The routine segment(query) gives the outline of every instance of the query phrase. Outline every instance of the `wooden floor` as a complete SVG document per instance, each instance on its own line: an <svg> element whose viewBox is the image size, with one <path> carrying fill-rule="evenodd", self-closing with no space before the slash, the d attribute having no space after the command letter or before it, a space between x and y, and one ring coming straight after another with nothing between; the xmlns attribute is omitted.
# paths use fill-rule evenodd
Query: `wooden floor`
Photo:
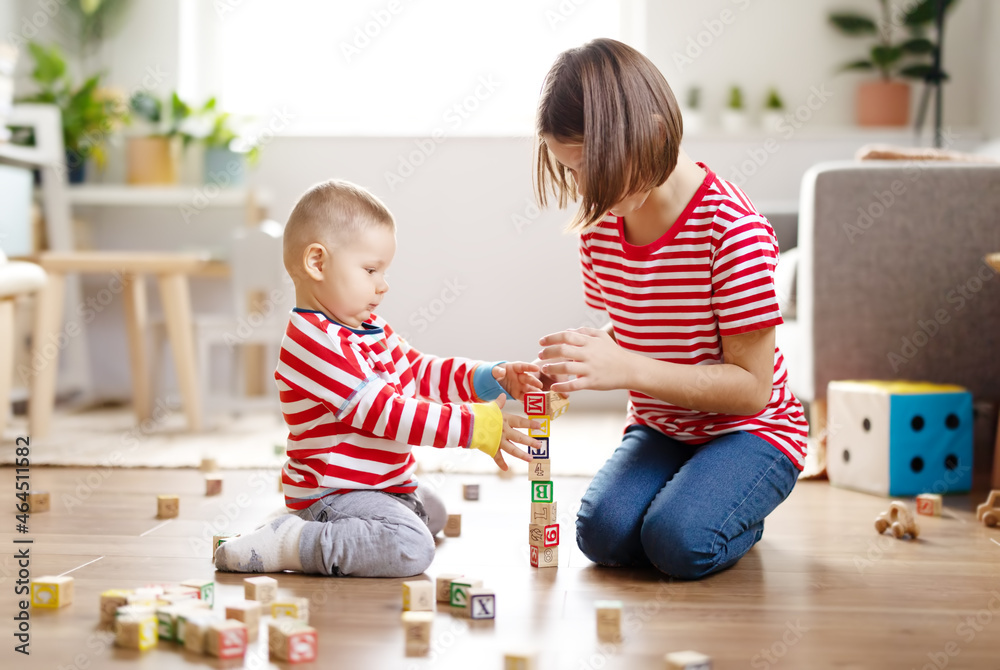
<svg viewBox="0 0 1000 670"><path fill-rule="evenodd" d="M875 534L872 522L887 500L831 488L824 482L801 482L790 497L768 520L763 540L735 568L699 582L671 582L650 571L598 569L589 563L574 545L572 520L587 479L555 479L564 540L558 570L534 570L527 563L528 486L526 477L502 480L494 476L427 475L454 509L463 512L463 535L441 540L429 576L455 571L478 577L497 591L497 621L473 624L442 607L435 615L432 654L426 658L405 658L400 615L400 580L335 579L286 574L278 576L282 594L310 597L313 623L320 632L319 668L502 668L502 652L531 645L540 651L538 669L662 668L664 652L694 648L713 657L717 668L1000 668L1000 529L986 529L972 519L973 497L948 498L946 518L919 518L924 533L917 543ZM12 511L0 533L0 616L4 623L0 668L107 668L242 667L187 653L168 642L144 653L113 648L111 633L98 628L98 593L106 589L216 577L216 608L242 597L242 575L215 573L208 557L211 534L249 529L281 506L273 471L226 471L223 496L204 498L201 474L193 470L124 470L32 468L32 486L52 491L52 511L31 516L28 536L16 535ZM14 538L31 537L31 575L70 573L76 580L75 604L57 611L31 610L31 657L15 654L10 622L14 612ZM612 645L597 641L593 602L602 599L624 600L624 642ZM155 519L155 493L180 493L181 518L165 522ZM255 644L242 664L249 668L269 667L264 646ZM481 501L461 501L461 483L481 483ZM5 467L0 476L8 500L13 501L13 470Z"/></svg>

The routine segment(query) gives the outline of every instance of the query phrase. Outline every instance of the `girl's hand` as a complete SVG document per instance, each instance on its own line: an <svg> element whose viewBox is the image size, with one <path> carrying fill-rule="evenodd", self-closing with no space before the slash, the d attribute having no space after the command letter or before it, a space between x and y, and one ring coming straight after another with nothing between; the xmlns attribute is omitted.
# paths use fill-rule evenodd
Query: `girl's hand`
<svg viewBox="0 0 1000 670"><path fill-rule="evenodd" d="M524 417L516 415L504 415L503 433L501 439L499 448L494 459L500 469L504 471L509 469L503 457L504 452L523 461L529 462L533 459L528 453L516 447L514 443L541 448L541 443L537 440L518 430L515 428L530 428L540 429L542 425L535 421L531 421ZM502 393L495 401L500 408L504 407L507 397Z"/></svg>
<svg viewBox="0 0 1000 670"><path fill-rule="evenodd" d="M568 375L574 375L575 379L553 383L549 390L564 393L585 389L605 390L629 388L629 366L632 360L628 353L619 346L605 330L584 327L560 332L543 337L539 342L543 347L538 358L543 362L542 373L550 377Z"/></svg>
<svg viewBox="0 0 1000 670"><path fill-rule="evenodd" d="M497 365L492 369L492 375L507 392L509 396L516 400L522 400L526 392L538 391L542 390L542 384L537 377L541 372L539 367L534 363L514 362Z"/></svg>
<svg viewBox="0 0 1000 670"><path fill-rule="evenodd" d="M540 370L537 374L541 386L541 390L545 392L552 390L552 385L562 382L566 382L570 380L570 376L552 373L548 374ZM537 366L541 366L543 362L539 359L536 359L533 364ZM557 361L549 361L552 362L560 362L564 359L560 359Z"/></svg>

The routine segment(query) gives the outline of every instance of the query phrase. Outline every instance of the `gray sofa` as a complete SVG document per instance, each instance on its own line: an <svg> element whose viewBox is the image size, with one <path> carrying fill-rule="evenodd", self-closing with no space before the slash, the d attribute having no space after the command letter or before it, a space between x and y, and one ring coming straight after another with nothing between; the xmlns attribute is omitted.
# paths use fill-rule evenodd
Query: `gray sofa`
<svg viewBox="0 0 1000 670"><path fill-rule="evenodd" d="M1000 251L1000 164L888 161L821 163L808 171L802 182L796 251L779 259L779 274L789 275L789 263L795 260L794 312L778 330L778 343L787 357L792 391L802 400L824 413L827 382L839 379L911 379L964 385L979 399L1000 401L1000 278L983 261L984 254Z"/></svg>

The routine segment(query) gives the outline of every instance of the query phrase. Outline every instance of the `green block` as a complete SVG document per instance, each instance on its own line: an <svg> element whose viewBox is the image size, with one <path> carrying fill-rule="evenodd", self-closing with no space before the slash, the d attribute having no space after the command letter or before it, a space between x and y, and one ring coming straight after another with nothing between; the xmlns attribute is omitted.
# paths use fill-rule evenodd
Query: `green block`
<svg viewBox="0 0 1000 670"><path fill-rule="evenodd" d="M552 481L533 481L531 484L531 499L533 503L552 503L554 500L554 486Z"/></svg>
<svg viewBox="0 0 1000 670"><path fill-rule="evenodd" d="M468 592L472 587L472 583L451 582L451 591L450 602L451 606L465 608L468 606Z"/></svg>

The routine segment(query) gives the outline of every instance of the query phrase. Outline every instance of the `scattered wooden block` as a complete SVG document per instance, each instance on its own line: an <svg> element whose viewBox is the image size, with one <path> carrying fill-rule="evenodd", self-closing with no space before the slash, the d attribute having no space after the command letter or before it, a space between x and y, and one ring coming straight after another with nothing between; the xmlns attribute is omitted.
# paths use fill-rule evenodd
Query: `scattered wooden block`
<svg viewBox="0 0 1000 670"><path fill-rule="evenodd" d="M248 633L246 625L242 621L230 620L212 622L206 631L204 645L205 653L221 659L239 658L245 656L248 640Z"/></svg>
<svg viewBox="0 0 1000 670"><path fill-rule="evenodd" d="M116 613L119 608L127 605L129 596L133 593L129 590L119 589L105 590L100 595L100 622L103 626L114 622Z"/></svg>
<svg viewBox="0 0 1000 670"><path fill-rule="evenodd" d="M531 508L531 523L535 524L548 525L556 522L557 516L557 503L552 502L550 503L532 503Z"/></svg>
<svg viewBox="0 0 1000 670"><path fill-rule="evenodd" d="M531 497L532 503L553 503L554 499L554 485L552 481L533 481L531 484Z"/></svg>
<svg viewBox="0 0 1000 670"><path fill-rule="evenodd" d="M175 495L157 495L157 514L158 518L176 518L179 514L179 496Z"/></svg>
<svg viewBox="0 0 1000 670"><path fill-rule="evenodd" d="M155 611L157 622L158 637L163 640L174 641L177 639L177 627L179 611L176 605L158 606Z"/></svg>
<svg viewBox="0 0 1000 670"><path fill-rule="evenodd" d="M943 497L939 494L921 494L916 496L916 510L917 514L932 516L941 516L943 508Z"/></svg>
<svg viewBox="0 0 1000 670"><path fill-rule="evenodd" d="M450 588L450 603L452 607L466 608L468 604L469 591L473 588L477 588L482 586L482 580L472 580L463 577L452 581Z"/></svg>
<svg viewBox="0 0 1000 670"><path fill-rule="evenodd" d="M268 622L268 647L270 659L291 663L311 662L316 659L318 643L317 630L297 619L282 618Z"/></svg>
<svg viewBox="0 0 1000 670"><path fill-rule="evenodd" d="M256 601L264 605L269 605L277 599L278 582L275 578L263 576L244 579L244 596L246 600Z"/></svg>
<svg viewBox="0 0 1000 670"><path fill-rule="evenodd" d="M205 601L211 605L214 605L215 582L212 580L196 579L192 579L181 582L180 585L184 587L188 587L198 591L199 599Z"/></svg>
<svg viewBox="0 0 1000 670"><path fill-rule="evenodd" d="M461 533L461 514L449 514L443 531L445 536L450 537L458 537Z"/></svg>
<svg viewBox="0 0 1000 670"><path fill-rule="evenodd" d="M908 533L912 539L917 539L919 532L919 528L905 504L900 501L892 501L889 510L880 514L875 521L875 528L879 534L890 528L894 538L901 539Z"/></svg>
<svg viewBox="0 0 1000 670"><path fill-rule="evenodd" d="M528 473L530 481L546 481L551 480L551 461L547 458L534 458L528 465Z"/></svg>
<svg viewBox="0 0 1000 670"><path fill-rule="evenodd" d="M66 576L42 576L31 581L31 603L33 607L57 609L72 604L74 593L74 578Z"/></svg>
<svg viewBox="0 0 1000 670"><path fill-rule="evenodd" d="M212 560L214 561L215 552L218 547L226 541L240 535L236 534L221 534L219 535L214 535L212 542Z"/></svg>
<svg viewBox="0 0 1000 670"><path fill-rule="evenodd" d="M404 631L406 656L424 656L430 651L431 631L434 616L432 612L418 611L408 611L402 613L402 620Z"/></svg>
<svg viewBox="0 0 1000 670"><path fill-rule="evenodd" d="M533 459L544 460L549 460L549 438L545 437L536 438L540 445L539 447L528 445L527 450Z"/></svg>
<svg viewBox="0 0 1000 670"><path fill-rule="evenodd" d="M622 601L598 601L595 603L597 626L597 632L599 640L617 642L621 641Z"/></svg>
<svg viewBox="0 0 1000 670"><path fill-rule="evenodd" d="M712 661L710 657L695 651L680 651L666 654L665 659L666 670L711 670L712 666Z"/></svg>
<svg viewBox="0 0 1000 670"><path fill-rule="evenodd" d="M558 547L548 547L540 548L536 546L530 546L530 560L532 567L541 568L554 567L558 567Z"/></svg>
<svg viewBox="0 0 1000 670"><path fill-rule="evenodd" d="M300 598L292 598L284 600L279 600L271 603L271 616L276 619L286 617L298 619L304 622L308 622L309 618L309 599L302 597Z"/></svg>
<svg viewBox="0 0 1000 670"><path fill-rule="evenodd" d="M544 547L544 532L545 526L541 524L529 524L529 546L540 547Z"/></svg>
<svg viewBox="0 0 1000 670"><path fill-rule="evenodd" d="M178 642L183 644L186 649L195 653L204 654L207 634L212 625L220 621L217 616L205 611L188 611L181 614L178 618Z"/></svg>
<svg viewBox="0 0 1000 670"><path fill-rule="evenodd" d="M471 619L478 620L495 619L496 606L495 601L495 592L491 589L479 587L473 587L468 590L468 614Z"/></svg>
<svg viewBox="0 0 1000 670"><path fill-rule="evenodd" d="M535 670L535 654L526 652L509 652L504 654L504 670Z"/></svg>
<svg viewBox="0 0 1000 670"><path fill-rule="evenodd" d="M212 496L222 494L222 488L223 480L221 475L210 474L205 476L205 496Z"/></svg>
<svg viewBox="0 0 1000 670"><path fill-rule="evenodd" d="M542 438L546 438L550 437L550 418L547 416L531 416L530 419L539 423L540 424L540 428L529 427L528 431L529 437Z"/></svg>
<svg viewBox="0 0 1000 670"><path fill-rule="evenodd" d="M556 392L551 391L547 393L548 415L553 420L563 414L568 410L570 403L569 397L565 397L561 394Z"/></svg>
<svg viewBox="0 0 1000 670"><path fill-rule="evenodd" d="M39 490L29 491L27 493L28 512L33 513L38 513L50 510L51 501L50 492Z"/></svg>
<svg viewBox="0 0 1000 670"><path fill-rule="evenodd" d="M1000 523L1000 490L992 490L984 503L978 505L976 510L977 520L981 522L988 527L993 527Z"/></svg>
<svg viewBox="0 0 1000 670"><path fill-rule="evenodd" d="M480 492L479 484L465 484L463 487L463 499L471 501L478 501Z"/></svg>
<svg viewBox="0 0 1000 670"><path fill-rule="evenodd" d="M403 581L402 588L403 611L433 611L435 599L435 586L429 581L423 580Z"/></svg>
<svg viewBox="0 0 1000 670"><path fill-rule="evenodd" d="M157 627L157 620L152 613L144 614L138 613L134 614L123 614L115 619L115 645L125 648L136 649L143 651L156 646L158 642Z"/></svg>
<svg viewBox="0 0 1000 670"><path fill-rule="evenodd" d="M218 470L218 461L214 458L206 457L202 459L200 466L200 470L203 472L213 472Z"/></svg>
<svg viewBox="0 0 1000 670"><path fill-rule="evenodd" d="M262 607L261 603L251 600L245 600L226 605L225 614L226 619L240 621L244 623L247 629L247 640L251 642L257 640L259 636L259 631L262 612Z"/></svg>
<svg viewBox="0 0 1000 670"><path fill-rule="evenodd" d="M460 579L464 576L460 574L449 574L439 575L436 579L436 598L437 602L441 602L450 603L451 599L451 582L457 579Z"/></svg>

